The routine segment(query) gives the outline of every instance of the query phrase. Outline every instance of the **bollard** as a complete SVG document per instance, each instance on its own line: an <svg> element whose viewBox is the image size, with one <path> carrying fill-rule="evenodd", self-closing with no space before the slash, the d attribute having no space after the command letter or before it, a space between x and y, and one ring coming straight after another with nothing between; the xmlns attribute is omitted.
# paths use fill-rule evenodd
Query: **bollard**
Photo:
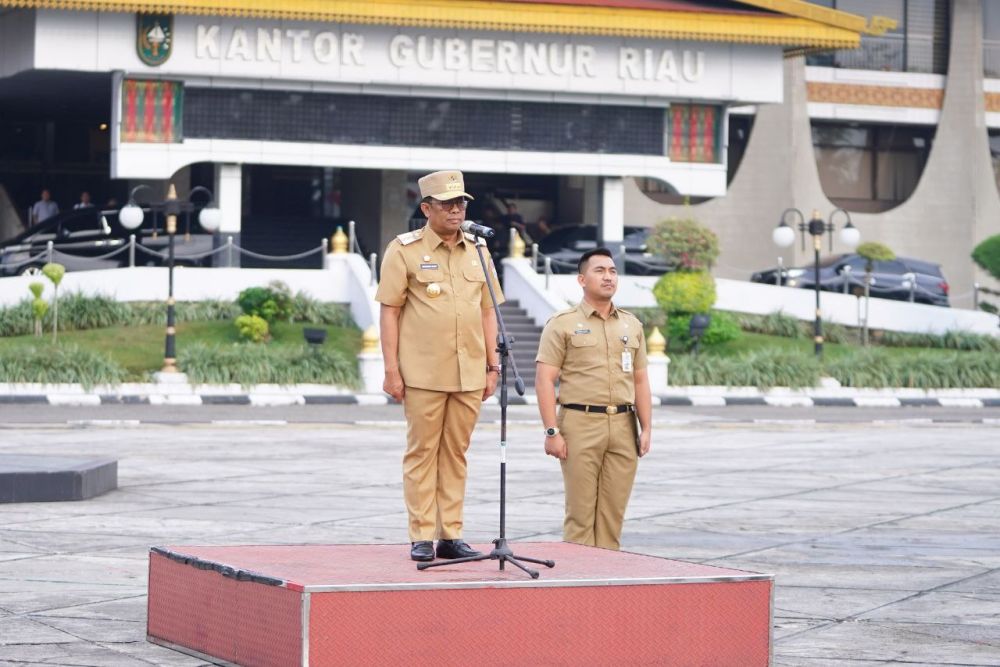
<svg viewBox="0 0 1000 667"><path fill-rule="evenodd" d="M47 263L53 263L54 244L51 240L47 242L46 251Z"/></svg>
<svg viewBox="0 0 1000 667"><path fill-rule="evenodd" d="M233 265L233 238L231 235L227 237L227 267L231 268Z"/></svg>
<svg viewBox="0 0 1000 667"><path fill-rule="evenodd" d="M382 389L384 378L384 361L379 344L379 333L375 325L371 325L363 334L361 351L358 355L359 370L363 386L363 391L367 394L375 394L382 395Z"/></svg>

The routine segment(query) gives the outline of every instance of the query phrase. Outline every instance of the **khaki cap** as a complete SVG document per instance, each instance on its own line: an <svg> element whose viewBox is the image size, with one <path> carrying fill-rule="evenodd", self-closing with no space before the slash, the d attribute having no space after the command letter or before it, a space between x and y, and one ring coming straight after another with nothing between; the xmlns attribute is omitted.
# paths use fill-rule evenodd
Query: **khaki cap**
<svg viewBox="0 0 1000 667"><path fill-rule="evenodd" d="M418 182L422 198L430 197L442 201L463 197L470 199L475 199L464 191L464 178L461 171L453 170L445 170L432 173L421 177Z"/></svg>

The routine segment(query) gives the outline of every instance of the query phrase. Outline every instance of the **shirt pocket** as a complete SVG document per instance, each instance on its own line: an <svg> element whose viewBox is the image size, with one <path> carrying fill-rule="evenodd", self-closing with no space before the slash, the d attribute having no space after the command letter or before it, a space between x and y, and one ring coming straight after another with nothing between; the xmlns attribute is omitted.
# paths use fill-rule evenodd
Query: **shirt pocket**
<svg viewBox="0 0 1000 667"><path fill-rule="evenodd" d="M471 302L478 304L481 302L486 281L484 273L481 267L477 266L475 267L465 267L463 270L462 294L464 298Z"/></svg>
<svg viewBox="0 0 1000 667"><path fill-rule="evenodd" d="M570 336L570 343L573 348L584 348L595 347L597 344L597 340L595 336L591 334L574 334Z"/></svg>
<svg viewBox="0 0 1000 667"><path fill-rule="evenodd" d="M422 284L437 283L442 283L444 280L444 271L439 268L437 269L417 269L414 273L414 277L416 281Z"/></svg>

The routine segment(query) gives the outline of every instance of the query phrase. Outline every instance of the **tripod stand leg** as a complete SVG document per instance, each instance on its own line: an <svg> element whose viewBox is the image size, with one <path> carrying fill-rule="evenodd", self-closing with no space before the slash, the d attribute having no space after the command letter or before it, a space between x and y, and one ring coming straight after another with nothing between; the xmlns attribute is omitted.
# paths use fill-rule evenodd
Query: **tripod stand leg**
<svg viewBox="0 0 1000 667"><path fill-rule="evenodd" d="M501 566L504 561L509 562L522 570L526 573L533 579L537 579L539 576L538 572L529 568L525 566L519 562L514 558L509 556L501 558Z"/></svg>
<svg viewBox="0 0 1000 667"><path fill-rule="evenodd" d="M424 570L429 568L477 561L488 560L493 557L489 554L480 554L482 555L451 559L438 560L433 562L428 562L418 563L416 567L419 570Z"/></svg>
<svg viewBox="0 0 1000 667"><path fill-rule="evenodd" d="M555 567L555 562L551 560L545 560L526 557L514 554L515 555L510 556L515 559L531 563L537 564L544 565L549 568Z"/></svg>

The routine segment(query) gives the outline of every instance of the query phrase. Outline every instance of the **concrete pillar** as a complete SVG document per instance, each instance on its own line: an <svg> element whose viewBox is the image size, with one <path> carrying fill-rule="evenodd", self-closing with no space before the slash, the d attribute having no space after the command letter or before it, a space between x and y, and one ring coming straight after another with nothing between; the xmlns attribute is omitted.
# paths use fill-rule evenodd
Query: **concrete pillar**
<svg viewBox="0 0 1000 667"><path fill-rule="evenodd" d="M408 225L414 206L410 204L407 198L407 172L394 170L382 170L381 175L381 201L379 237L378 245L373 251L381 257L385 248L397 235L408 231Z"/></svg>
<svg viewBox="0 0 1000 667"><path fill-rule="evenodd" d="M623 178L614 177L606 177L601 179L601 219L598 237L601 244L611 250L617 267L620 273L624 273L624 254L622 250L622 243L624 235L625 211Z"/></svg>
<svg viewBox="0 0 1000 667"><path fill-rule="evenodd" d="M242 204L243 200L242 165L238 164L221 164L216 166L216 176L215 193L216 201L221 213L221 221L219 229L215 236L215 247L225 246L231 236L235 245L240 245L240 237L242 226ZM220 253L214 257L214 266L240 266L240 257L238 251Z"/></svg>

